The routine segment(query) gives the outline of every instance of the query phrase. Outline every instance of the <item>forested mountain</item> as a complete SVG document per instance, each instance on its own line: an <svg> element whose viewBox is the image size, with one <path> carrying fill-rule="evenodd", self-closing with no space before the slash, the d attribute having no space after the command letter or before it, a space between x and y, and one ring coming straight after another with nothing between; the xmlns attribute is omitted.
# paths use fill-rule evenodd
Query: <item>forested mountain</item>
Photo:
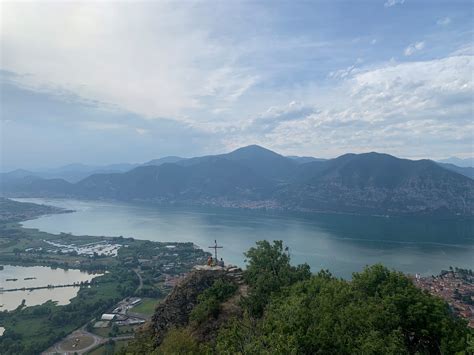
<svg viewBox="0 0 474 355"><path fill-rule="evenodd" d="M200 204L232 207L255 208L272 208L302 211L324 211L388 215L421 214L460 215L470 216L474 215L474 181L431 160L407 160L380 153L346 154L335 159L299 161L293 157L286 157L256 145L238 149L227 154L199 157L188 159L172 157L144 165L123 173L94 174L76 183L69 183L60 179L48 180L21 174L16 178L2 180L2 193L7 196L44 196L156 201L166 203Z"/></svg>
<svg viewBox="0 0 474 355"><path fill-rule="evenodd" d="M432 213L447 214L454 213L472 215L473 211L474 181L466 177L447 170L428 160L413 161L394 157L386 154L372 153L364 154L347 154L337 158L323 162L314 162L303 165L299 174L295 175L295 181L279 191L278 195L279 201L291 201L294 208L309 210L326 210L356 213L383 214L405 214Z"/></svg>
<svg viewBox="0 0 474 355"><path fill-rule="evenodd" d="M458 173L468 177L472 179L474 179L474 167L463 167L455 165L451 163L437 163L444 168Z"/></svg>

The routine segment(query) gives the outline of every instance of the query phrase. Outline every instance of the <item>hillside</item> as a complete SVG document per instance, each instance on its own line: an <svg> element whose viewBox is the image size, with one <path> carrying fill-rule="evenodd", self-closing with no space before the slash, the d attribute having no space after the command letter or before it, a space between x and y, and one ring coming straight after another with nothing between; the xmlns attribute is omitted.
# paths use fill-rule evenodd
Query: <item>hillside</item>
<svg viewBox="0 0 474 355"><path fill-rule="evenodd" d="M370 266L360 273L354 273L351 282L335 278L326 270L312 275L307 265L292 266L288 254L281 241L270 242L262 241L246 253L247 266L242 276L239 269L212 267L202 267L194 270L179 284L156 309L152 320L122 354L293 354L441 354L468 353L474 349L468 340L472 334L466 321L455 316L445 301L417 288L407 276L379 265Z"/></svg>
<svg viewBox="0 0 474 355"><path fill-rule="evenodd" d="M451 163L438 163L440 166L448 170L450 170L473 179L474 179L474 167L463 167L455 165Z"/></svg>
<svg viewBox="0 0 474 355"><path fill-rule="evenodd" d="M459 174L451 172L428 160L413 161L394 157L387 154L367 153L365 154L349 154L324 162L314 162L303 165L294 182L278 192L280 201L291 201L291 208L311 211L315 210L341 212L396 215L397 214L450 214L473 215L474 181Z"/></svg>
<svg viewBox="0 0 474 355"><path fill-rule="evenodd" d="M45 179L29 176L22 172L2 181L2 193L6 196L38 196L88 198L93 199L143 200L156 202L246 208L265 208L312 212L321 211L384 215L402 215L419 214L453 216L474 216L474 180L458 173L458 170L427 160L413 161L379 153L347 154L334 159L318 160L304 158L286 157L259 146L247 146L225 154L184 159L176 157L170 157L144 165L123 173L94 174L74 184L60 179Z"/></svg>

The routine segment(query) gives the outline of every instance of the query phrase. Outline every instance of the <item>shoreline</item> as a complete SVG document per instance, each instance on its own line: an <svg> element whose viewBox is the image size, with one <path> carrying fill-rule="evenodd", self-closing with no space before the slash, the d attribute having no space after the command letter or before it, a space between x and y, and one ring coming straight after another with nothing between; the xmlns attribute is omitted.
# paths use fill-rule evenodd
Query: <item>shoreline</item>
<svg viewBox="0 0 474 355"><path fill-rule="evenodd" d="M4 196L4 198L20 202L24 199L29 199L74 200L84 202L96 202L117 203L129 205L140 205L162 207L189 208L214 208L219 210L255 212L272 215L300 215L306 218L316 215L343 215L361 217L386 218L420 218L450 220L461 220L474 221L474 216L464 215L444 215L421 213L360 213L348 211L340 211L328 209L316 209L290 208L282 206L275 207L261 206L250 207L248 204L260 205L271 202L271 204L276 202L271 200L225 201L221 201L224 203L204 202L200 202L195 200L183 201L152 200L135 199L125 200L109 198L98 198L94 199L75 196L37 196L33 197L19 196ZM68 213L77 212L76 210L66 210L60 213ZM44 206L52 206L47 204L40 204ZM54 215L59 213L50 213Z"/></svg>

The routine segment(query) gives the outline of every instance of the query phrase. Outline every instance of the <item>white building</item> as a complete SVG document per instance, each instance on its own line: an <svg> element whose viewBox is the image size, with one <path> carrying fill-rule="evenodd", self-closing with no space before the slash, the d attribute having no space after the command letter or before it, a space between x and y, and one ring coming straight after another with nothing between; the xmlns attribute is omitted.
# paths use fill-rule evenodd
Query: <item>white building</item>
<svg viewBox="0 0 474 355"><path fill-rule="evenodd" d="M106 321L111 321L115 319L116 315L114 314L103 314L101 318L101 320Z"/></svg>

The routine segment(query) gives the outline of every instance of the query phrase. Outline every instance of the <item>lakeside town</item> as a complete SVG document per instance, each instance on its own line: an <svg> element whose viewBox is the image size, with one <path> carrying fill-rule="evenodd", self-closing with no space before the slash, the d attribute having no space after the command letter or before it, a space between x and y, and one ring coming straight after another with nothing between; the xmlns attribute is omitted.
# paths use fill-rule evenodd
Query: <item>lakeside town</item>
<svg viewBox="0 0 474 355"><path fill-rule="evenodd" d="M412 279L417 286L427 291L431 294L440 297L446 301L455 314L467 320L469 327L474 328L474 275L473 271L459 268L454 268L450 267L450 270L444 270L437 276L422 277L417 274Z"/></svg>

